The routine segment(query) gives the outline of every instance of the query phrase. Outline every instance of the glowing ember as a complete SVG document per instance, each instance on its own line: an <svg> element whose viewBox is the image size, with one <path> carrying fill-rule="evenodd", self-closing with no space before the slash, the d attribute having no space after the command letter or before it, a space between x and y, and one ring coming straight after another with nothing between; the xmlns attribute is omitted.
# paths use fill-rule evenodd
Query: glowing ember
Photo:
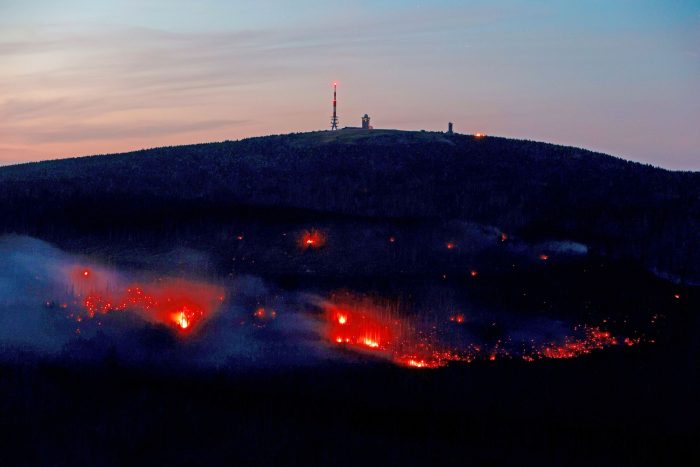
<svg viewBox="0 0 700 467"><path fill-rule="evenodd" d="M277 315L276 311L272 309L267 309L263 307L259 307L254 311L252 315L254 319L253 324L259 327L263 327L271 321L276 319Z"/></svg>
<svg viewBox="0 0 700 467"><path fill-rule="evenodd" d="M539 259L543 261L547 261L549 258L549 256L545 254L541 254L540 256L539 254Z"/></svg>
<svg viewBox="0 0 700 467"><path fill-rule="evenodd" d="M455 248L455 244L453 242L449 242L446 244L446 248L449 250L451 250Z"/></svg>
<svg viewBox="0 0 700 467"><path fill-rule="evenodd" d="M641 342L641 338L638 337L636 338L625 337L623 341L626 346L631 347L640 343Z"/></svg>
<svg viewBox="0 0 700 467"><path fill-rule="evenodd" d="M326 244L326 239L324 234L317 230L313 229L304 231L299 237L298 244L301 249L317 249L322 247Z"/></svg>
<svg viewBox="0 0 700 467"><path fill-rule="evenodd" d="M458 315L451 316L450 319L451 322L455 322L461 324L465 322L465 318L463 314L456 314Z"/></svg>
<svg viewBox="0 0 700 467"><path fill-rule="evenodd" d="M608 346L617 345L617 340L609 332L600 330L598 327L585 327L585 337L576 339L576 338L565 337L564 343L559 345L552 345L544 348L538 355L548 358L561 359L574 358L579 356L588 354L595 350L600 350Z"/></svg>
<svg viewBox="0 0 700 467"><path fill-rule="evenodd" d="M504 242L508 240L508 235L505 233L501 233L501 238L500 236L501 242Z"/></svg>
<svg viewBox="0 0 700 467"><path fill-rule="evenodd" d="M470 276L474 278L478 276L478 271L474 270L473 270L471 271L470 272Z"/></svg>
<svg viewBox="0 0 700 467"><path fill-rule="evenodd" d="M426 367L426 362L423 360L417 361L419 360L409 359L407 363L410 366L418 368L422 368Z"/></svg>
<svg viewBox="0 0 700 467"><path fill-rule="evenodd" d="M527 342L514 342L508 337L486 344L463 343L459 344L449 344L442 338L450 331L433 325L428 328L401 316L392 304L380 305L366 298L360 298L344 293L339 296L334 294L332 301L324 304L329 342L346 345L348 349L371 351L400 365L415 368L438 368L453 362L469 363L478 360L492 361L517 358L527 362L543 359L564 359L577 357L612 346L619 345L619 341L610 332L595 326L577 326L572 329L574 336L566 336L557 342L538 343L534 340ZM642 338L624 338L621 342L628 347L642 342ZM456 314L449 317L450 322L461 324L466 321L464 314Z"/></svg>
<svg viewBox="0 0 700 467"><path fill-rule="evenodd" d="M438 360L431 360L427 361L422 359L409 357L404 358L396 361L396 363L402 366L406 366L411 368L426 369L433 369L443 367L444 363Z"/></svg>

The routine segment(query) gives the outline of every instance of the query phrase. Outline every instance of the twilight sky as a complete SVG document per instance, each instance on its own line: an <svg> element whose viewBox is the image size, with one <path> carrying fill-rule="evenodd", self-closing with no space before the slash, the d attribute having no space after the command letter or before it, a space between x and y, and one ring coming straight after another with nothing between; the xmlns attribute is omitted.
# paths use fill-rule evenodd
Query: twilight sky
<svg viewBox="0 0 700 467"><path fill-rule="evenodd" d="M0 165L28 161L327 128L331 117L332 81L338 80L340 126L358 126L362 114L369 113L376 128L444 130L451 120L456 130L539 140L584 147L668 168L700 170L700 0L434 0L356 0L352 1L212 0L0 0Z"/></svg>

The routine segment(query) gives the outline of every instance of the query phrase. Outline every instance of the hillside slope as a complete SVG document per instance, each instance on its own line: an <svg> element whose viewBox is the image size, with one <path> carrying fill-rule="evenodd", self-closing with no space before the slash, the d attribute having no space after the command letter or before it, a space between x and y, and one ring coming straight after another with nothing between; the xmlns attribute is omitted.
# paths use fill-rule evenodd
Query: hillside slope
<svg viewBox="0 0 700 467"><path fill-rule="evenodd" d="M310 212L320 216L346 216L397 221L443 221L453 219L490 225L524 238L539 239L567 238L585 243L603 254L636 260L650 268L688 282L700 281L700 173L672 172L576 148L502 138L386 130L367 131L348 129L337 132L321 132L254 138L238 141L152 149L130 153L51 161L0 168L0 231L35 233L56 224L78 225L82 228L139 226L171 216L235 215L244 207L248 215L273 210L276 215Z"/></svg>

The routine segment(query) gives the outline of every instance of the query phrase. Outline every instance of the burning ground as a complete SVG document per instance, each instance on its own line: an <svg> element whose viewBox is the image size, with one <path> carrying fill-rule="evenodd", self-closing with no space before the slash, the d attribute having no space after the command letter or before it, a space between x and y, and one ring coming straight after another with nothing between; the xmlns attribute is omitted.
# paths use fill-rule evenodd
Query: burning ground
<svg viewBox="0 0 700 467"><path fill-rule="evenodd" d="M617 337L599 325L580 324L571 326L549 320L519 320L503 314L488 316L453 314L437 323L419 315L407 319L394 304L380 305L370 299L357 297L347 292L336 294L322 304L326 326L325 332L328 341L348 350L387 359L399 365L416 368L437 368L453 362L471 363L477 360L520 359L526 362L549 358L558 359L574 358L621 344L632 346L642 342L653 343L655 339L647 337Z"/></svg>
<svg viewBox="0 0 700 467"><path fill-rule="evenodd" d="M81 360L97 360L111 354L131 364L161 364L219 368L236 368L320 365L330 362L388 362L411 368L434 368L473 361L569 359L618 346L652 345L665 316L660 313L635 320L592 314L587 322L581 316L559 319L550 315L519 315L497 304L471 300L469 291L458 283L382 293L376 290L282 288L254 276L238 275L220 279L198 276L195 271L175 276L108 265L94 258L67 254L46 243L27 237L7 236L0 239L0 308L0 339L4 348L21 347L49 355ZM296 250L306 255L324 247L328 234L317 230L305 230L298 236ZM474 268L465 273L465 280L489 281ZM458 242L452 239L443 246L447 251L457 248ZM546 251L557 251L550 244Z"/></svg>

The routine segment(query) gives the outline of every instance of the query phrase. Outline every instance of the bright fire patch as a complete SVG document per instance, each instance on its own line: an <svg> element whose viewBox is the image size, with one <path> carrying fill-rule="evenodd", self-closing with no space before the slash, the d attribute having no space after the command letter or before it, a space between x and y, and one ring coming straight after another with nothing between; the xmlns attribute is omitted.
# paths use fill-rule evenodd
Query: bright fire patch
<svg viewBox="0 0 700 467"><path fill-rule="evenodd" d="M186 309L179 313L179 315L177 319L178 324L182 330L189 328L189 323L190 323L186 313Z"/></svg>
<svg viewBox="0 0 700 467"><path fill-rule="evenodd" d="M427 329L419 323L400 315L395 305L377 302L365 297L358 297L346 292L332 294L330 301L323 303L327 339L336 346L360 352L371 353L390 360L399 365L415 368L438 368L453 362L471 363L476 360L490 361L519 359L528 363L543 359L565 359L578 357L622 343L627 346L635 345L641 342L640 338L630 338L618 339L609 332L597 326L578 325L571 330L574 335L564 336L558 341L539 342L532 340L526 343L517 343L504 338L487 344L464 343L459 345L449 345L440 337L450 333L449 329L432 326ZM449 317L451 323L464 324L467 318L459 312ZM453 326L452 331L458 332L461 326Z"/></svg>
<svg viewBox="0 0 700 467"><path fill-rule="evenodd" d="M76 315L76 321L81 322L84 317L92 318L100 314L129 311L134 312L147 321L168 325L183 331L192 329L208 318L218 309L225 297L224 290L220 287L214 285L182 279L163 279L146 283L134 283L124 288L117 287L107 273L93 269L75 268L69 275L71 287L85 312L85 316Z"/></svg>
<svg viewBox="0 0 700 467"><path fill-rule="evenodd" d="M326 237L324 233L315 229L303 231L299 237L298 242L298 246L302 249L317 249L323 247L326 243Z"/></svg>

